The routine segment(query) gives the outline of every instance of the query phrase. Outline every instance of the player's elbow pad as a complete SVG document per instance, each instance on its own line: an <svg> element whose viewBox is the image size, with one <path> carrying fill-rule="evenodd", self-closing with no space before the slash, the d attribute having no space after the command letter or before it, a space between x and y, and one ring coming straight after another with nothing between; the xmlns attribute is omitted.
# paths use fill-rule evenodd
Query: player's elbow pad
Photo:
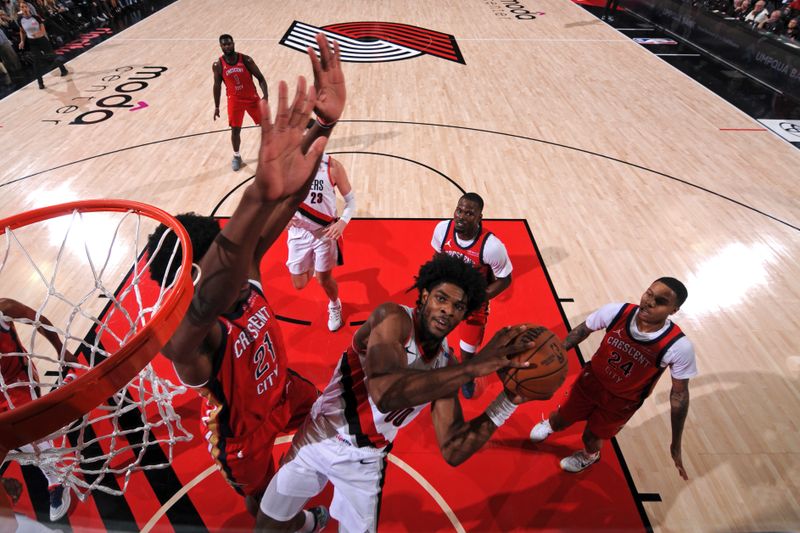
<svg viewBox="0 0 800 533"><path fill-rule="evenodd" d="M345 203L344 209L340 219L344 220L347 224L351 220L355 213L356 209L356 200L355 196L354 191L351 190L350 192L343 196Z"/></svg>

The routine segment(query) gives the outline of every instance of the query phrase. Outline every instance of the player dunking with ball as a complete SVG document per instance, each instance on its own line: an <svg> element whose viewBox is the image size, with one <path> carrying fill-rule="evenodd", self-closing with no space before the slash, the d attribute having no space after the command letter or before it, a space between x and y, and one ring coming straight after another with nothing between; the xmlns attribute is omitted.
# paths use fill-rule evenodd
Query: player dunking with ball
<svg viewBox="0 0 800 533"><path fill-rule="evenodd" d="M261 503L257 531L310 531L316 518L307 511L301 511L307 500L320 492L329 481L335 486L330 515L338 520L342 531L374 532L377 526L387 455L399 430L406 426L430 403L434 429L442 455L451 466L461 464L479 450L525 398L518 396L509 397L504 390L482 414L468 421L464 420L458 396L459 387L477 376L484 376L506 367L523 368L529 365L510 360L511 355L530 348L534 343L517 341L527 327L523 325L501 329L475 357L459 364L451 358L445 337L470 313L482 305L486 295L486 282L478 271L460 259L444 254L438 254L419 269L415 285L418 296L415 308L386 302L374 310L365 324L358 329L340 360L328 385L295 437L285 462L269 485Z"/></svg>
<svg viewBox="0 0 800 533"><path fill-rule="evenodd" d="M254 77L258 80L264 99L268 100L268 90L266 80L251 57L236 52L233 38L229 34L224 34L219 37L220 47L223 54L212 66L214 77L213 93L215 106L214 113L214 121L220 116L220 104L221 86L224 81L226 89L228 118L231 129L231 140L233 149L232 170L237 171L242 167L242 159L240 154L241 132L245 111L250 116L256 125L260 124L261 118L259 107L259 97L252 79Z"/></svg>

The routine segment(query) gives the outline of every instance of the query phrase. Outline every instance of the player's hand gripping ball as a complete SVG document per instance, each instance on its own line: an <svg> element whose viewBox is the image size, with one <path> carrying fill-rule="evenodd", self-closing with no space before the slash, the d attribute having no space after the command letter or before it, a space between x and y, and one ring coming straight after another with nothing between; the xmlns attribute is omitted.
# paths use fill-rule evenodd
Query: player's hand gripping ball
<svg viewBox="0 0 800 533"><path fill-rule="evenodd" d="M512 343L522 343L535 342L534 347L512 356L514 360L520 362L529 362L530 366L523 368L516 368L504 369L499 375L510 395L518 395L530 400L545 400L550 398L565 380L568 368L566 353L562 346L562 341L552 331L542 326L532 325L529 329L520 334Z"/></svg>

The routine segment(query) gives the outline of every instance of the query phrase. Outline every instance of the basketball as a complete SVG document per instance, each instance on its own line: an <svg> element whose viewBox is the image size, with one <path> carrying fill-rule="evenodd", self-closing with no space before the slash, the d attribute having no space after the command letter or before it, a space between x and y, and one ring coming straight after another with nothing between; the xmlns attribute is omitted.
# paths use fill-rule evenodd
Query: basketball
<svg viewBox="0 0 800 533"><path fill-rule="evenodd" d="M515 368L507 369L501 377L505 387L511 394L517 394L531 400L545 400L550 398L563 383L566 377L568 368L566 353L563 349L561 339L548 329L542 326L535 326L525 331L512 342L535 342L535 346L514 356L513 360L521 362L529 362L530 366L526 368Z"/></svg>

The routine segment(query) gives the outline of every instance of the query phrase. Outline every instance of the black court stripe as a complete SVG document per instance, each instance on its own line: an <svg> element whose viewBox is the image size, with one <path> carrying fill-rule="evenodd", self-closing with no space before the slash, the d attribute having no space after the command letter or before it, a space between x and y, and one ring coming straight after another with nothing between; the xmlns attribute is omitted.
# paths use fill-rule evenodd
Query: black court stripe
<svg viewBox="0 0 800 533"><path fill-rule="evenodd" d="M166 468L143 470L144 475L162 506L183 487L181 482L160 445L150 444L144 452L141 464L166 464ZM111 496L100 491L94 491L93 495L101 518L108 530L135 528L136 522L127 497ZM204 526L203 519L186 494L167 511L166 515L173 526L177 528L182 525ZM125 436L130 444L139 444L144 441L144 432L135 430L141 426L141 410L137 408L124 413L118 418L120 427L124 431L131 431ZM114 293L114 301L110 300L98 316L105 317L133 274L132 266ZM92 346L96 341L97 330L95 325L84 339L84 343L79 351L88 363L88 350L87 345ZM105 454L100 445L96 443L84 451L83 455L87 458L95 458ZM102 483L116 490L120 490L115 477L106 475ZM77 443L77 432L73 431L67 436L74 447ZM84 440L88 440L89 431L95 439L96 435L91 426L86 426ZM106 404L116 408L118 404L110 397ZM86 475L87 481L91 483L97 476ZM99 364L105 358L97 355L95 365ZM144 249L137 259L137 263L141 260L145 253ZM97 346L105 351L100 342ZM130 395L126 392L126 398L131 399Z"/></svg>
<svg viewBox="0 0 800 533"><path fill-rule="evenodd" d="M637 497L640 501L645 502L661 502L662 500L660 494L656 493L638 493Z"/></svg>
<svg viewBox="0 0 800 533"><path fill-rule="evenodd" d="M439 170L433 167L415 160L397 155L378 152L358 151L336 151L334 152L327 152L331 155L347 154L370 155L374 155L388 157L412 163L427 169L442 177L458 189L462 194L466 194L467 191L454 180Z"/></svg>
<svg viewBox="0 0 800 533"><path fill-rule="evenodd" d="M290 323L301 325L309 326L313 323L307 320L297 319L276 314L275 317L278 320Z"/></svg>
<svg viewBox="0 0 800 533"><path fill-rule="evenodd" d="M49 523L49 496L47 484L47 480L39 468L33 465L21 465L21 469L24 483L28 491L37 521L43 523ZM59 522L66 523L65 518Z"/></svg>

